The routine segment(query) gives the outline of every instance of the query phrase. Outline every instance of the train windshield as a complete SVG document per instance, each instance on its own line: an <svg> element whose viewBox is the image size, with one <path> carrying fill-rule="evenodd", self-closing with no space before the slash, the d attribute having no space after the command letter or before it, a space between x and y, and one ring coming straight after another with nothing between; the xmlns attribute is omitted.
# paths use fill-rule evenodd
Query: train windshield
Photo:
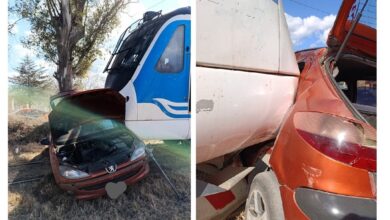
<svg viewBox="0 0 390 220"><path fill-rule="evenodd" d="M151 43L158 30L159 30L162 24L159 19L155 19L145 22L144 19L140 19L128 27L122 34L119 39L112 55L105 68L104 72L108 71L108 75L105 84L105 88L110 88L114 90L119 91L126 85L133 75L141 60Z"/></svg>

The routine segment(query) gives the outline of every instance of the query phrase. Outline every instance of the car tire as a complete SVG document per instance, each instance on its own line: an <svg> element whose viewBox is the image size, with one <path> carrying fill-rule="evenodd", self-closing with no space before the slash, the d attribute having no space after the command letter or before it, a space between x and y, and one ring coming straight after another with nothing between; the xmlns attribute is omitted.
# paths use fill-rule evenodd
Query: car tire
<svg viewBox="0 0 390 220"><path fill-rule="evenodd" d="M283 207L279 188L279 184L275 175L272 171L266 171L256 175L251 184L250 191L248 195L245 207L245 220L283 220L284 216Z"/></svg>

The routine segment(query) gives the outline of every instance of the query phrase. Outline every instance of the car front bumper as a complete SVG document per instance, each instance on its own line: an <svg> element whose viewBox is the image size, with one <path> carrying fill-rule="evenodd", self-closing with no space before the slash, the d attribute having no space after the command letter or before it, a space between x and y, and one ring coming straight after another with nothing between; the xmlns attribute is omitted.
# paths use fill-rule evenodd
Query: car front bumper
<svg viewBox="0 0 390 220"><path fill-rule="evenodd" d="M295 200L300 209L311 219L325 220L330 219L376 219L376 200L367 198L355 197L324 192L322 191L306 188L297 188L295 191Z"/></svg>
<svg viewBox="0 0 390 220"><path fill-rule="evenodd" d="M107 174L93 178L88 178L70 183L59 183L59 186L63 189L75 195L76 198L82 200L93 199L104 195L107 193L105 189L106 184L110 182L114 182L115 183L123 181L127 186L141 180L149 173L149 166L147 160L143 159L135 163L117 170L115 173Z"/></svg>

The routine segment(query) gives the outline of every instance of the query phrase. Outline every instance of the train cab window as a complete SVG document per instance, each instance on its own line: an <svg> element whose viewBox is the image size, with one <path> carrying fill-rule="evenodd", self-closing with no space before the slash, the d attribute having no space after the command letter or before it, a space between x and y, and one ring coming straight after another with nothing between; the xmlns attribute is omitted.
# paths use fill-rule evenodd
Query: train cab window
<svg viewBox="0 0 390 220"><path fill-rule="evenodd" d="M161 73L177 73L182 71L184 66L184 25L180 25L175 31L170 40L168 44L157 63L155 67L156 70Z"/></svg>

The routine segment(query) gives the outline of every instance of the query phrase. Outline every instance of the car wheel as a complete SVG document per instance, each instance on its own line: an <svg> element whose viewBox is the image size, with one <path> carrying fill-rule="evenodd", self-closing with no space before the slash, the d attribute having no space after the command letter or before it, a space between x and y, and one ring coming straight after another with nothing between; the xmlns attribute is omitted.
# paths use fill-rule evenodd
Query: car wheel
<svg viewBox="0 0 390 220"><path fill-rule="evenodd" d="M266 171L256 175L252 182L249 194L246 202L245 211L245 220L283 220L284 218L283 208L280 194L279 185L275 175L272 171Z"/></svg>

